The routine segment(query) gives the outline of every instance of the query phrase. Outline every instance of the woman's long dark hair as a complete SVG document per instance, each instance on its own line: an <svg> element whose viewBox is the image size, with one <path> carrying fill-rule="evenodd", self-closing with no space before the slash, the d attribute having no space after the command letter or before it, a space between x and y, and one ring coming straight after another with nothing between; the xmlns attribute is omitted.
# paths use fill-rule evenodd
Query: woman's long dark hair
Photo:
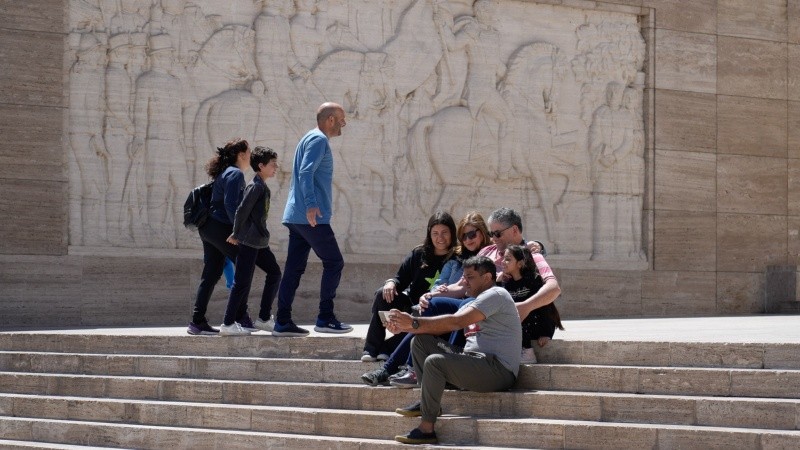
<svg viewBox="0 0 800 450"><path fill-rule="evenodd" d="M225 146L217 149L217 154L206 162L205 169L208 175L213 179L214 179L227 169L227 168L236 164L239 152L240 153L246 152L250 146L246 140L237 138L232 140L225 144Z"/></svg>
<svg viewBox="0 0 800 450"><path fill-rule="evenodd" d="M431 230L436 225L446 225L450 231L451 239L449 250L444 259L446 261L454 254L456 247L457 239L456 232L456 228L454 220L450 214L444 211L436 211L429 219L425 239L422 245L423 251L422 259L423 259L422 267L426 267L430 262L430 258L435 257L435 249L431 237Z"/></svg>

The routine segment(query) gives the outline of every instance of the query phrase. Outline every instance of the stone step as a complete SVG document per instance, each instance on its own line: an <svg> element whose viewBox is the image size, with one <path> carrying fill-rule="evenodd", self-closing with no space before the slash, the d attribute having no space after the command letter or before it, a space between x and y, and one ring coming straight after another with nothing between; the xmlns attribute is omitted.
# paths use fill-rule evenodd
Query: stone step
<svg viewBox="0 0 800 450"><path fill-rule="evenodd" d="M193 355L228 357L261 357L284 358L298 357L332 359L356 360L361 357L364 341L361 337L344 335L318 336L299 338L276 338L262 331L249 336L220 337L216 336L161 336L135 335L77 334L5 332L0 334L0 349L10 351L115 354L160 355L174 355L178 356Z"/></svg>
<svg viewBox="0 0 800 450"><path fill-rule="evenodd" d="M363 338L353 335L313 336L302 338L276 338L262 332L247 337L225 337L158 335L83 334L48 332L31 333L17 332L2 332L0 336L0 349L11 351L118 354L234 356L289 358L293 357L356 360L360 357L363 346ZM800 369L800 344L760 343L644 342L568 341L555 339L547 347L535 349L539 361L554 364L610 365L672 367L705 367L791 369Z"/></svg>
<svg viewBox="0 0 800 450"><path fill-rule="evenodd" d="M662 425L648 425L538 419L490 419L446 418L437 424L441 430L451 423L464 422L471 426L471 431L460 439L471 440L472 444L457 443L437 448L481 448L474 446L489 445L493 447L528 448L638 449L649 448L757 449L761 450L795 448L800 447L800 432L750 429ZM384 439L351 438L349 437L275 433L220 429L121 424L102 422L0 417L0 429L4 429L8 439L117 447L154 448L257 448L261 446L314 449L319 448L356 449L369 448L405 449L409 447ZM415 419L407 419L409 429L417 424ZM440 434L441 444L451 444Z"/></svg>
<svg viewBox="0 0 800 450"><path fill-rule="evenodd" d="M86 450L90 448L93 449L108 449L114 447L102 447L94 446L90 447L78 445L39 442L35 442L15 440L9 440L0 438L0 448L7 450L24 450L39 449L62 450Z"/></svg>
<svg viewBox="0 0 800 450"><path fill-rule="evenodd" d="M0 394L0 412L35 417L37 409L45 413L48 408L41 408L39 397L65 397L104 398L135 401L190 402L209 404L246 405L386 412L419 399L419 390L323 383L255 382L128 377L69 376L17 374L8 377L0 375L0 382L5 383L7 394ZM614 422L718 426L731 426L745 428L797 429L800 415L800 400L758 398L633 394L546 391L516 391L479 393L464 391L446 391L443 400L444 412L455 415L497 417L527 417ZM88 418L67 416L62 418Z"/></svg>
<svg viewBox="0 0 800 450"><path fill-rule="evenodd" d="M257 432L238 430L160 426L149 426L100 422L45 419L19 418L0 416L0 429L4 429L8 439L29 441L70 443L82 445L161 450L167 448L220 449L285 448L355 450L373 449L398 450L408 450L408 446L394 441L392 435L381 439L351 438L346 437L280 433ZM449 445L445 446L425 446L431 449L475 449L492 450L498 447L469 445L460 446Z"/></svg>
<svg viewBox="0 0 800 450"><path fill-rule="evenodd" d="M380 365L349 360L227 357L77 354L36 352L28 353L0 351L0 371L128 376L232 380L281 381L343 383L359 383L361 374ZM537 364L522 366L515 388L630 393L790 398L800 398L800 370L763 369L687 368L632 366L571 365Z"/></svg>

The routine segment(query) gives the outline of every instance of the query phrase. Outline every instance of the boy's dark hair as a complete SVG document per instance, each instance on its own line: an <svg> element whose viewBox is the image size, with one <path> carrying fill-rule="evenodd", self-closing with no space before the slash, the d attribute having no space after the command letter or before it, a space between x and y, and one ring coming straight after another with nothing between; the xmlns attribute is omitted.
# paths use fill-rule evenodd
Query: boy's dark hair
<svg viewBox="0 0 800 450"><path fill-rule="evenodd" d="M250 163L251 167L255 172L259 172L259 164L267 164L273 159L277 159L277 155L275 151L270 148L262 146L257 146L251 151Z"/></svg>
<svg viewBox="0 0 800 450"><path fill-rule="evenodd" d="M486 273L490 273L494 276L496 272L496 266L492 260L485 256L474 256L467 259L463 264L463 269L471 268L477 271L481 275Z"/></svg>

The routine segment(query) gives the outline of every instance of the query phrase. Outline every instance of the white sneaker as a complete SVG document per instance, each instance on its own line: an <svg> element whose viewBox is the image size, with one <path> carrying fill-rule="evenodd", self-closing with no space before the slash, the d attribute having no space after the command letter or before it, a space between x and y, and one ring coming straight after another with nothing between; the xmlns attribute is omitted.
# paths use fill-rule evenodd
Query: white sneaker
<svg viewBox="0 0 800 450"><path fill-rule="evenodd" d="M377 358L370 355L369 351L364 351L361 357L361 362L376 362Z"/></svg>
<svg viewBox="0 0 800 450"><path fill-rule="evenodd" d="M535 353L533 348L522 348L521 353L521 359L520 364L535 364L537 361Z"/></svg>
<svg viewBox="0 0 800 450"><path fill-rule="evenodd" d="M251 334L251 332L244 329L241 326L238 322L234 322L234 323L228 326L221 324L220 329L219 336L242 336Z"/></svg>
<svg viewBox="0 0 800 450"><path fill-rule="evenodd" d="M257 329L269 332L273 331L275 323L273 314L267 321L263 321L259 318L255 321L254 325Z"/></svg>

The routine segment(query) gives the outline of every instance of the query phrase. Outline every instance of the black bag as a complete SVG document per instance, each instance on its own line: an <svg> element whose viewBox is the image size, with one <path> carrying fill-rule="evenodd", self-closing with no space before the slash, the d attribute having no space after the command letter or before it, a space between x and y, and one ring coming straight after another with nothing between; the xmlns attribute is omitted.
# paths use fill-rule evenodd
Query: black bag
<svg viewBox="0 0 800 450"><path fill-rule="evenodd" d="M195 231L204 225L210 214L210 206L213 186L213 182L198 186L191 190L184 204L184 226L189 229Z"/></svg>

